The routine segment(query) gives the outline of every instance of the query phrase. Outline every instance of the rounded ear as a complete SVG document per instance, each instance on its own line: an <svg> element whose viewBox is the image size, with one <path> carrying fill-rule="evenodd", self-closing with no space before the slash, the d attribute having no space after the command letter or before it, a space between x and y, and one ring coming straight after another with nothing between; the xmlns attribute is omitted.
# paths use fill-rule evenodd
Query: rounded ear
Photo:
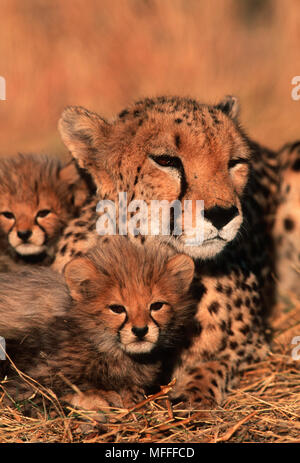
<svg viewBox="0 0 300 463"><path fill-rule="evenodd" d="M79 166L88 170L94 167L97 160L97 155L98 151L108 134L111 126L97 114L79 106L70 106L64 110L58 123L58 129L64 143L74 158L77 159Z"/></svg>
<svg viewBox="0 0 300 463"><path fill-rule="evenodd" d="M64 269L64 276L72 298L77 301L82 301L97 294L97 273L97 269L91 261L87 258L82 257L74 258L74 259L67 263Z"/></svg>
<svg viewBox="0 0 300 463"><path fill-rule="evenodd" d="M92 191L92 188L88 182L88 178L84 171L78 167L77 168L76 161L73 159L62 167L59 173L59 178L64 184L68 186L68 192L66 195L66 202L68 197L72 198L72 204L77 208L81 207L84 203Z"/></svg>
<svg viewBox="0 0 300 463"><path fill-rule="evenodd" d="M193 259L189 256L185 254L177 254L169 259L166 265L166 273L167 277L171 277L175 278L178 285L183 293L188 291L194 277L195 267Z"/></svg>
<svg viewBox="0 0 300 463"><path fill-rule="evenodd" d="M216 108L221 110L223 112L228 116L234 120L238 118L239 112L239 102L237 97L231 95L227 95L220 103L216 105Z"/></svg>
<svg viewBox="0 0 300 463"><path fill-rule="evenodd" d="M65 183L70 185L75 184L77 183L80 178L79 172L78 171L74 160L71 160L60 169L59 176L60 180Z"/></svg>

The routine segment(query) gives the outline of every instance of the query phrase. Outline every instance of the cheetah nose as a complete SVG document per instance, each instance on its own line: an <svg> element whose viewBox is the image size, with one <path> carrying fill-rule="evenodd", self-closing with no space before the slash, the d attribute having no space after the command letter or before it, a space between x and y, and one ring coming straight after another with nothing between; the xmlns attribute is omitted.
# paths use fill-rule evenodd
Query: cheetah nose
<svg viewBox="0 0 300 463"><path fill-rule="evenodd" d="M212 223L217 229L221 229L235 217L239 214L237 207L233 206L229 208L223 208L218 206L214 206L214 207L204 211L204 217L212 222Z"/></svg>
<svg viewBox="0 0 300 463"><path fill-rule="evenodd" d="M140 339L141 339L147 334L148 330L148 326L141 327L137 327L133 326L132 328L132 332Z"/></svg>
<svg viewBox="0 0 300 463"><path fill-rule="evenodd" d="M31 237L32 233L32 231L30 230L21 230L17 232L18 237L24 242L27 242L30 237Z"/></svg>

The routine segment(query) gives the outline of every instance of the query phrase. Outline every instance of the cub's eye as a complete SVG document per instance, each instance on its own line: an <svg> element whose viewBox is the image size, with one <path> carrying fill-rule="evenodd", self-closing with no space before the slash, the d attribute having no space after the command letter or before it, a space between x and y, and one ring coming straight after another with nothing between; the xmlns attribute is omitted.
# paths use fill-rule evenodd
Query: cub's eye
<svg viewBox="0 0 300 463"><path fill-rule="evenodd" d="M150 306L150 311L157 311L161 309L165 303L163 302L154 302L156 303L152 303Z"/></svg>
<svg viewBox="0 0 300 463"><path fill-rule="evenodd" d="M175 168L180 169L182 165L181 161L178 157L166 155L157 155L159 156L153 155L148 156L155 162L159 165L163 167L171 167Z"/></svg>
<svg viewBox="0 0 300 463"><path fill-rule="evenodd" d="M45 210L41 210L37 212L36 217L39 218L43 218L47 216L47 215L51 213L51 210L47 209L43 209Z"/></svg>
<svg viewBox="0 0 300 463"><path fill-rule="evenodd" d="M14 214L8 211L5 211L1 213L4 217L10 220L16 219L15 218Z"/></svg>
<svg viewBox="0 0 300 463"><path fill-rule="evenodd" d="M113 304L115 305L110 305L108 306L110 310L114 312L115 313L120 314L126 312L126 310L124 306L120 305L117 305Z"/></svg>
<svg viewBox="0 0 300 463"><path fill-rule="evenodd" d="M236 165L243 164L249 164L249 163L248 159L242 158L235 158L237 159L233 159L229 160L228 164L228 168L230 169L236 166Z"/></svg>

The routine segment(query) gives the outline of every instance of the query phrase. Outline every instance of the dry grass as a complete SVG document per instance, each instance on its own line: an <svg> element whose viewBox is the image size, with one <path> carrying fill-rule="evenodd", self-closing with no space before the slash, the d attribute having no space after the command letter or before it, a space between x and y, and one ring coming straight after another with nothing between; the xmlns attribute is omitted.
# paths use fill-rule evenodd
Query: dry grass
<svg viewBox="0 0 300 463"><path fill-rule="evenodd" d="M215 410L201 411L196 410L184 416L179 403L174 409L167 399L166 394L171 385L162 388L161 392L149 398L131 410L110 409L103 413L90 412L75 410L70 407L62 407L50 391L41 390L44 397L44 406L35 410L34 417L23 416L20 404L7 407L0 406L0 443L31 442L65 443L80 442L114 443L153 442L158 443L191 442L195 443L236 442L285 443L300 442L300 378L299 361L294 361L291 356L292 345L290 340L300 332L300 304L298 303L287 313L283 312L273 320L274 337L272 352L267 360L248 368L243 372L239 387L231 391L222 407ZM31 406L27 402L27 409Z"/></svg>

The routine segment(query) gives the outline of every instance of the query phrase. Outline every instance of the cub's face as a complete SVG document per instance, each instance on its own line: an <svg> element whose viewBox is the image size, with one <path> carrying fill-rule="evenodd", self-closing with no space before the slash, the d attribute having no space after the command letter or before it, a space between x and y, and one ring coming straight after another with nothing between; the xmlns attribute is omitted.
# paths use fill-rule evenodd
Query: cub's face
<svg viewBox="0 0 300 463"><path fill-rule="evenodd" d="M20 156L0 162L0 232L2 239L2 244L10 254L27 257L53 253L53 247L61 233L62 229L74 214L76 207L76 200L75 183L81 181L74 165L72 164L62 167L58 161L50 160L37 156Z"/></svg>
<svg viewBox="0 0 300 463"><path fill-rule="evenodd" d="M145 100L122 112L114 123L108 124L95 114L78 107L69 108L64 112L59 125L63 140L80 165L89 171L97 184L100 197L116 199L115 192L126 192L128 200L144 200L149 207L152 200L178 201L181 214L170 220L170 233L164 238L180 252L184 252L194 257L205 258L214 257L231 241L236 237L243 221L243 216L241 203L244 190L248 180L250 161L250 150L246 139L236 121L236 99L229 98L215 106L202 105L194 101L177 98L158 98L153 100ZM204 218L200 225L196 220L196 208L197 200L203 200ZM192 209L190 215L185 207L187 199ZM182 226L176 234L177 220ZM151 234L150 226L145 234ZM151 210L148 206L148 219ZM195 243L189 243L195 237ZM196 230L200 235L195 236Z"/></svg>
<svg viewBox="0 0 300 463"><path fill-rule="evenodd" d="M116 255L114 269L103 267L103 260L97 265L93 262L85 258L76 258L65 267L65 275L72 297L77 302L76 309L81 318L82 322L100 351L113 352L120 349L128 354L142 354L149 353L155 348L172 345L177 339L174 333L181 328L186 320L191 317L191 308L187 293L194 275L194 265L192 259L185 255L177 255L168 259L157 271L149 259L145 264L150 269L145 271L142 278L137 277L139 273L144 271L140 268L136 268L135 264L141 264L141 260L136 260L125 251L126 255L124 259L126 282L123 277L116 277L116 271L122 273L121 264ZM124 252L124 245L119 250L120 257Z"/></svg>
<svg viewBox="0 0 300 463"><path fill-rule="evenodd" d="M0 226L2 231L7 237L8 244L14 252L22 256L27 256L41 254L47 250L60 233L64 217L65 216L62 205L55 194L45 192L40 194L38 198L32 197L23 202L17 200L13 197L7 197L0 200L1 207L0 218Z"/></svg>

